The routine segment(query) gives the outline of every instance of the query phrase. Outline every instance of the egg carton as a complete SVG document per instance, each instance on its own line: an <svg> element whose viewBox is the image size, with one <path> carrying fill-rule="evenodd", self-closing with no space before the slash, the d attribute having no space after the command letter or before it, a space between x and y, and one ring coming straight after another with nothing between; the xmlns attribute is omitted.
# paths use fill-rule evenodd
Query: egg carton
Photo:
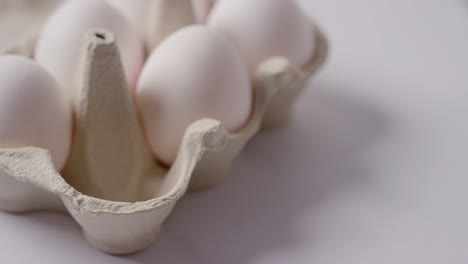
<svg viewBox="0 0 468 264"><path fill-rule="evenodd" d="M0 149L0 209L8 212L19 213L41 210L47 210L68 213L78 222L87 240L98 249L111 254L129 254L145 249L157 238L163 222L186 191L209 187L221 181L229 171L232 163L250 139L262 128L269 128L286 122L290 116L293 104L311 76L323 65L327 55L327 41L317 24L312 23L316 39L314 55L305 67L299 68L291 64L285 57L275 57L267 60L260 65L254 76L254 106L249 120L239 132L230 133L218 121L210 119L199 120L187 128L175 162L170 168L163 167L155 161L144 136L130 90L127 86L118 49L112 32L104 29L93 29L84 38L80 61L77 68L77 86L82 90L75 105L75 119L73 143L69 159L63 171L59 173L54 168L50 154L47 150L34 147L11 149ZM185 25L185 21L170 20L169 24L161 21L158 25L166 35ZM167 7L159 4L165 1L156 1L159 14ZM151 43L156 44L161 36L156 36Z"/></svg>

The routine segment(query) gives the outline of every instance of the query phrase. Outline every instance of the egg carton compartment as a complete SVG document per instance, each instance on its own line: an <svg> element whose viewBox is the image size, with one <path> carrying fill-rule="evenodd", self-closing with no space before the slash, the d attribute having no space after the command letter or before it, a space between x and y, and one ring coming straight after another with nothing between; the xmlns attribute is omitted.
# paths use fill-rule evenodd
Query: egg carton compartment
<svg viewBox="0 0 468 264"><path fill-rule="evenodd" d="M316 39L314 55L305 67L298 68L282 57L274 57L263 62L256 71L253 82L254 103L249 120L241 130L230 134L217 120L205 119L193 123L186 131L176 159L170 168L159 165L152 155L142 131L130 90L126 83L119 52L112 32L105 29L93 29L84 37L80 62L77 68L77 85L82 91L75 106L74 136L71 153L64 170L60 173L55 170L49 152L43 149L32 147L13 149L0 149L0 209L9 212L20 213L41 210L48 210L69 213L80 225L87 240L98 249L111 254L127 254L139 251L149 246L157 238L162 224L180 198L189 190L210 187L222 180L229 171L232 163L250 139L263 128L273 127L288 121L294 102L310 78L323 64L327 55L327 41L317 24L312 23ZM193 22L184 20L160 20L157 24L165 35ZM168 7L169 1L156 1L148 18L157 21ZM23 49L9 49L15 53Z"/></svg>

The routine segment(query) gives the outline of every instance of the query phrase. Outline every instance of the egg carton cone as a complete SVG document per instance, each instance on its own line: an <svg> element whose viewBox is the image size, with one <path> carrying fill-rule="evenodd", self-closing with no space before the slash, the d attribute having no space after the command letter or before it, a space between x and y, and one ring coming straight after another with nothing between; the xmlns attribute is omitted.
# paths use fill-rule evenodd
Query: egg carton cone
<svg viewBox="0 0 468 264"><path fill-rule="evenodd" d="M178 201L188 191L212 186L224 178L229 171L233 161L240 153L248 141L264 127L271 127L283 123L289 118L294 101L303 89L309 79L325 61L327 53L327 41L317 25L312 23L316 37L315 54L304 68L296 67L283 57L276 57L266 60L258 68L253 79L254 106L249 120L241 130L230 134L219 121L208 119L199 120L188 127L174 163L169 169L158 164L153 156L146 141L131 94L126 82L118 49L115 42L113 33L105 29L93 29L84 37L80 60L76 72L76 89L79 93L74 102L74 134L71 152L64 170L59 173L54 168L50 154L47 150L31 147L12 149L0 149L0 209L8 212L17 213L45 210L69 213L81 227L86 238L94 247L111 254L130 254L144 249L155 241L165 220ZM169 1L155 1L151 17L160 23L157 27L167 35L185 25L186 21L175 27L173 23L164 24L163 20L157 20L154 9L158 6L168 12L158 12L166 16L175 6L167 7Z"/></svg>

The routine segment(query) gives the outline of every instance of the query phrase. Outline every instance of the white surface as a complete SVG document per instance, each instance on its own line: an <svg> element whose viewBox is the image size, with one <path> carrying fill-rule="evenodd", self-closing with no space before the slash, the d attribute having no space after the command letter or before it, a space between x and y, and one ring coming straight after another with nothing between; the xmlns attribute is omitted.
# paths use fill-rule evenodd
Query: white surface
<svg viewBox="0 0 468 264"><path fill-rule="evenodd" d="M139 254L125 257L114 257L99 252L86 243L74 221L66 216L45 213L24 215L0 214L0 263L29 263L40 261L46 263L234 263L301 263L340 264L435 263L464 264L468 262L468 193L465 189L468 183L468 4L466 0L378 0L301 0L323 25L332 43L331 57L326 67L313 82L298 104L294 120L286 127L262 134L255 138L237 161L228 179L222 184L210 190L185 196L168 220L158 242L151 248Z"/></svg>

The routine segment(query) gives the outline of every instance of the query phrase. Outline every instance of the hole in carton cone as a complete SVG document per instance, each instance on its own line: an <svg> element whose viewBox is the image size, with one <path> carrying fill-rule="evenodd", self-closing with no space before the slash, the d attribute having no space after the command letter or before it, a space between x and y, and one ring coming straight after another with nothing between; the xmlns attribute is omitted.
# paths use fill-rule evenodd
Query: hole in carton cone
<svg viewBox="0 0 468 264"><path fill-rule="evenodd" d="M99 33L95 33L95 36L100 39L105 40L106 38L104 34Z"/></svg>

